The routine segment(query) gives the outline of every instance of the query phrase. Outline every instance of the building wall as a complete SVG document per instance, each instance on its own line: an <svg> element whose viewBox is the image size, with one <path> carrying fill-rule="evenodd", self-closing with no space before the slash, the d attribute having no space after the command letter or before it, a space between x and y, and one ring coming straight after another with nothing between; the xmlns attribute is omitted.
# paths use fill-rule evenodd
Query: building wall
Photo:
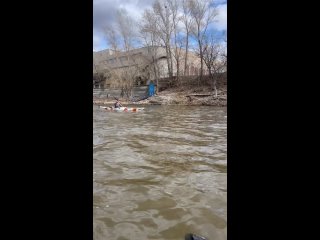
<svg viewBox="0 0 320 240"><path fill-rule="evenodd" d="M149 65L150 79L153 80L155 79L152 63L153 59L157 59L157 63L159 70L159 78L164 78L169 77L167 63L166 55L166 51L164 47L155 47L153 48L146 47L142 48L138 48L126 53L124 52L115 52L111 50L107 49L102 51L97 52L93 52L93 70L94 74L97 70L104 71L108 69L115 70L132 66L136 64L145 65ZM196 55L189 51L188 56L188 66L187 70L186 75L194 76L199 74L200 64L200 59ZM182 52L180 60L180 75L184 75L184 68L185 52ZM177 67L173 58L173 76L176 76Z"/></svg>

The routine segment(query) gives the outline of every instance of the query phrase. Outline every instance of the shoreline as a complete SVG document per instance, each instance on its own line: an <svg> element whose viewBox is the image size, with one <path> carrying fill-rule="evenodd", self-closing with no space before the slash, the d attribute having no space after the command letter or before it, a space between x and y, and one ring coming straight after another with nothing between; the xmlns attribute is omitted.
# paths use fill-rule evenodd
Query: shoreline
<svg viewBox="0 0 320 240"><path fill-rule="evenodd" d="M216 98L212 95L212 91L209 91L208 88L189 89L177 88L171 88L160 92L159 94L137 102L132 101L128 101L128 99L123 98L119 98L120 102L124 105L173 105L196 106L208 106L227 107L227 92L226 88L222 88L218 90L218 97ZM112 106L115 102L115 98L98 98L96 97L92 99L94 105L108 106Z"/></svg>
<svg viewBox="0 0 320 240"><path fill-rule="evenodd" d="M227 101L226 101L222 99L215 99L204 101L206 100L198 100L195 102L186 103L182 102L170 103L152 102L152 100L146 101L145 100L138 102L133 102L119 99L123 106L132 105L172 105L191 106L210 106L223 107L227 107ZM109 99L97 99L92 101L94 105L103 106L113 106L115 102L113 99L113 101Z"/></svg>

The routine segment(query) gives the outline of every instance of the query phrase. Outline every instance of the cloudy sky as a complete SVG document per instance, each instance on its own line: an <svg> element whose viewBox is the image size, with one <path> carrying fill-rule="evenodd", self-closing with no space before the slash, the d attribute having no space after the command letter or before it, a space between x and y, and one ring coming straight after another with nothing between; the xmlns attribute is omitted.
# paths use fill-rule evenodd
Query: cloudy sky
<svg viewBox="0 0 320 240"><path fill-rule="evenodd" d="M111 24L115 21L116 17L115 17L117 9L123 8L127 10L128 14L136 20L138 21L141 16L146 8L151 8L152 4L155 0L93 0L93 51L97 51L102 50L108 48L105 38L104 33L104 28L107 24ZM218 11L217 21L218 22L214 23L214 28L218 31L222 31L227 29L227 0L216 0L215 3L219 6L217 7Z"/></svg>

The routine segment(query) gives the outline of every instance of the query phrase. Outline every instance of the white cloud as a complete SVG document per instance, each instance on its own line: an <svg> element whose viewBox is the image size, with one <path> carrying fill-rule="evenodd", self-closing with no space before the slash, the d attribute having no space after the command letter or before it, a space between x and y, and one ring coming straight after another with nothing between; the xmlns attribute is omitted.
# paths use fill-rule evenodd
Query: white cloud
<svg viewBox="0 0 320 240"><path fill-rule="evenodd" d="M103 32L104 27L108 24L112 25L115 21L116 17L116 11L121 8L123 8L127 10L129 16L133 18L137 22L142 15L144 10L152 6L154 0L93 0L93 50L98 51L107 48L105 38ZM221 31L227 29L227 5L226 0L216 0L217 8L218 12L217 21L213 26L216 30ZM137 26L137 24L134 25Z"/></svg>
<svg viewBox="0 0 320 240"><path fill-rule="evenodd" d="M222 4L218 6L217 7L218 14L216 18L217 22L214 23L214 27L218 30L220 31L225 30L227 30L227 4Z"/></svg>
<svg viewBox="0 0 320 240"><path fill-rule="evenodd" d="M145 0L125 0L127 1L119 0L93 0L93 50L100 50L106 48L106 42L103 35L103 30L106 25L113 25L116 19L116 13L118 9L123 8L127 10L129 16L133 18L134 21L138 21L142 14L144 10L152 5L153 1ZM137 24L134 25L137 26Z"/></svg>
<svg viewBox="0 0 320 240"><path fill-rule="evenodd" d="M103 43L104 41L102 40L104 40L102 35L100 34L96 34L98 33L94 34L93 35L93 51L98 51L102 50L104 44Z"/></svg>
<svg viewBox="0 0 320 240"><path fill-rule="evenodd" d="M123 8L126 9L129 14L129 16L133 18L134 20L138 21L141 17L143 13L144 10L145 9L140 7L135 3L139 1L130 1L132 2L128 2L119 5L119 8Z"/></svg>

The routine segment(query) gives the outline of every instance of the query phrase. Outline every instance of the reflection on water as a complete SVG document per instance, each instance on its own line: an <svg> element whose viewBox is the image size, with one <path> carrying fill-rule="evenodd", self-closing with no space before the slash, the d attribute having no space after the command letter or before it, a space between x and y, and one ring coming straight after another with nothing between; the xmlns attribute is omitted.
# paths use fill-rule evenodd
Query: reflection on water
<svg viewBox="0 0 320 240"><path fill-rule="evenodd" d="M94 106L93 119L93 166L94 214L93 218L94 232L94 240L146 240L150 239L165 240L169 239L183 240L186 233L191 232L204 236L211 240L227 240L227 116L225 108L178 106L147 106L144 112L126 113L107 112Z"/></svg>

